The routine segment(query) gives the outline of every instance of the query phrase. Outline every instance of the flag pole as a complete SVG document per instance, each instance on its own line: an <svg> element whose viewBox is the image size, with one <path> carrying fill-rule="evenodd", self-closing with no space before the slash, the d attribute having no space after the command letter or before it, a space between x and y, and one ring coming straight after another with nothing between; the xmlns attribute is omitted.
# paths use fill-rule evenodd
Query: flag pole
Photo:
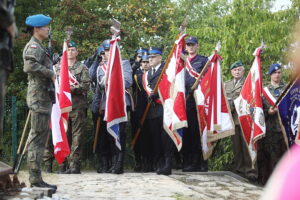
<svg viewBox="0 0 300 200"><path fill-rule="evenodd" d="M135 145L140 134L141 129L144 123L149 111L151 106L152 101L151 99L148 103L140 121L139 127L135 133L134 137L132 140L131 144L131 148L133 148ZM162 79L163 75L167 68L174 51L175 51L176 44L173 44L173 46L171 52L170 52L162 70L159 76L158 80L155 85L154 90L153 88L152 94L154 94L157 92L159 84ZM187 18L185 18L181 25L179 29L180 31L181 32L177 35L176 40L185 32L187 25Z"/></svg>
<svg viewBox="0 0 300 200"><path fill-rule="evenodd" d="M104 95L102 95L102 96L99 107L98 113L99 115L97 119L96 127L96 131L93 144L93 153L95 153L97 148L98 140L100 133L101 118L102 112L102 106ZM111 21L112 25L110 28L110 32L111 31L113 35L112 37L114 38L120 35L121 29L121 23L117 20L113 18Z"/></svg>
<svg viewBox="0 0 300 200"><path fill-rule="evenodd" d="M194 91L199 84L200 80L201 82L202 77L207 70L209 66L210 68L211 64L210 66L211 62L211 60L209 59L206 63L202 70L201 71L198 77L190 89L192 91ZM221 42L219 40L215 48L214 52L215 54L219 51L220 51L221 46ZM186 98L186 100L192 95L188 94Z"/></svg>

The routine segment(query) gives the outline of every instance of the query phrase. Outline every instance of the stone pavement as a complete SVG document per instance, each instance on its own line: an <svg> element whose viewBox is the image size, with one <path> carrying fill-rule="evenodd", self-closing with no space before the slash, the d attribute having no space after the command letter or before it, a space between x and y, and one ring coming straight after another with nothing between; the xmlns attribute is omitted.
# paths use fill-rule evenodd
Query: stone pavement
<svg viewBox="0 0 300 200"><path fill-rule="evenodd" d="M178 171L173 171L173 175L169 176L159 175L152 173L134 173L128 172L121 175L107 174L98 174L92 171L79 174L51 174L43 173L44 180L49 183L58 185L58 189L51 199L62 199L66 200L71 199L84 199L119 200L201 200L212 199L216 200L227 199L239 199L248 200L259 199L262 192L262 188L248 183L242 178L230 172L187 173L183 173ZM23 181L28 185L28 172L22 171L19 175L19 179Z"/></svg>

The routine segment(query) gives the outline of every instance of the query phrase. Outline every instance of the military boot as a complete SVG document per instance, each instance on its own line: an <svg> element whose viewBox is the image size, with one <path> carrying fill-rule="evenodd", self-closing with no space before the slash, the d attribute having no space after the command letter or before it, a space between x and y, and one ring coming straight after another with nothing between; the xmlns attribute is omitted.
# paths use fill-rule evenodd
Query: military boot
<svg viewBox="0 0 300 200"><path fill-rule="evenodd" d="M201 171L200 158L200 156L196 153L194 153L192 157L192 159L191 164L182 170L184 172L197 172Z"/></svg>
<svg viewBox="0 0 300 200"><path fill-rule="evenodd" d="M60 174L61 174L65 173L66 169L66 165L65 164L61 164L60 166L59 164L59 169L57 173Z"/></svg>
<svg viewBox="0 0 300 200"><path fill-rule="evenodd" d="M108 165L108 161L106 157L102 156L100 159L101 163L101 169L100 167L97 171L97 173L107 173L109 170Z"/></svg>
<svg viewBox="0 0 300 200"><path fill-rule="evenodd" d="M117 160L116 164L113 170L112 171L113 174L123 174L124 170L123 172L124 157L124 153L120 152L122 153L118 153Z"/></svg>
<svg viewBox="0 0 300 200"><path fill-rule="evenodd" d="M48 173L53 173L52 168L52 161L48 161L46 162L45 163L45 172Z"/></svg>
<svg viewBox="0 0 300 200"><path fill-rule="evenodd" d="M162 175L170 175L172 170L172 158L170 157L166 157L165 159L165 163L164 167L161 168L157 170L157 174Z"/></svg>
<svg viewBox="0 0 300 200"><path fill-rule="evenodd" d="M112 173L112 172L114 169L116 165L118 157L117 155L113 155L111 161L111 167L109 168L108 173Z"/></svg>

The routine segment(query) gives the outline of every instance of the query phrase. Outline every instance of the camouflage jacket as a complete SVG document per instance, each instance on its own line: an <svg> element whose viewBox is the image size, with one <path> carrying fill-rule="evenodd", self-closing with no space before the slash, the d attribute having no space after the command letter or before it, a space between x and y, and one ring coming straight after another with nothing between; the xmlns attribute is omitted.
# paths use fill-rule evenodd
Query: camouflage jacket
<svg viewBox="0 0 300 200"><path fill-rule="evenodd" d="M268 112L268 111L271 106L271 104L267 101L265 97L263 97L263 105L265 117L266 127L267 136L270 132L281 132L281 129L277 113L273 115L269 115ZM286 86L286 84L282 82L278 85L280 86L274 86L270 84L266 86L269 90L273 97L277 100L281 94L284 90Z"/></svg>
<svg viewBox="0 0 300 200"><path fill-rule="evenodd" d="M33 37L26 45L23 51L23 56L24 66L23 68L24 72L28 74L28 81L27 100L28 108L36 112L43 113L51 113L52 103L49 94L49 90L52 89L52 82L51 78L54 76L54 72L52 70L52 60L45 47L44 48L40 41Z"/></svg>
<svg viewBox="0 0 300 200"><path fill-rule="evenodd" d="M237 113L234 105L234 101L240 94L240 92L244 83L245 79L244 76L243 78L239 80L237 84L234 84L234 79L230 80L225 82L225 90L228 102L229 103L232 115L235 125L239 125L239 122Z"/></svg>
<svg viewBox="0 0 300 200"><path fill-rule="evenodd" d="M72 109L85 108L87 108L87 94L90 87L90 83L91 81L89 75L88 68L83 64L78 61L72 66L69 66L69 69L70 73L74 76L79 83L79 85L75 87L71 85L72 105Z"/></svg>

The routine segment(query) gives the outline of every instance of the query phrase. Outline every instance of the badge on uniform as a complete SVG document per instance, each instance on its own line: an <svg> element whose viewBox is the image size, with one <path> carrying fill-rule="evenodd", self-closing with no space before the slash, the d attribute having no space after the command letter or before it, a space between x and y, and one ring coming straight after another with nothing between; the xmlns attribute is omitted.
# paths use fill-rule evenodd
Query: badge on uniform
<svg viewBox="0 0 300 200"><path fill-rule="evenodd" d="M37 45L33 44L29 46L31 47L29 48L37 48Z"/></svg>

